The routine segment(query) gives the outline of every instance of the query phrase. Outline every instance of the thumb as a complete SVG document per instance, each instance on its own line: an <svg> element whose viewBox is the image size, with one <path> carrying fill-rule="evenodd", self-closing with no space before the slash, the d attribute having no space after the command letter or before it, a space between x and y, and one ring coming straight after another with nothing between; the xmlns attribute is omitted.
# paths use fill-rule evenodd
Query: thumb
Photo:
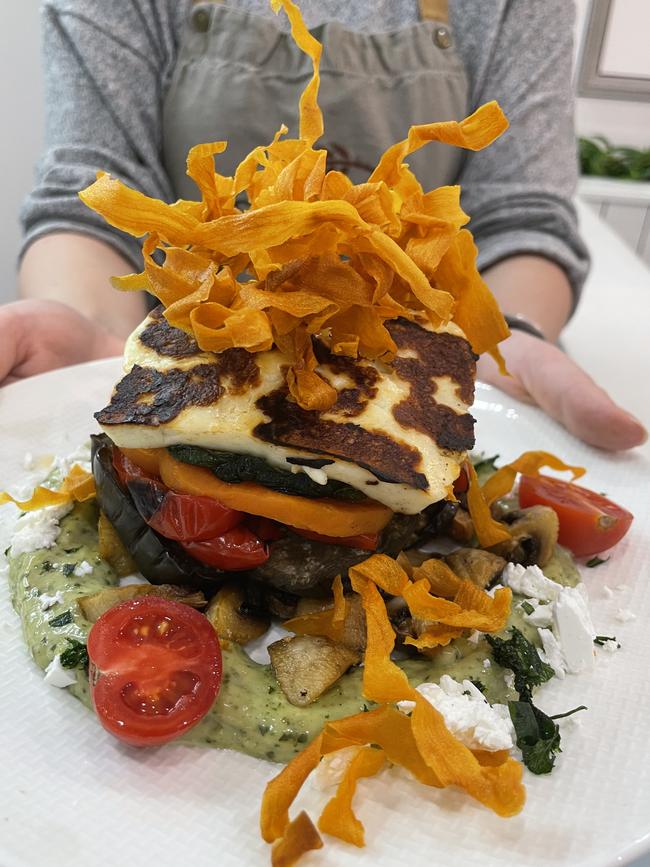
<svg viewBox="0 0 650 867"><path fill-rule="evenodd" d="M503 345L503 352L511 377L500 377L495 365L481 359L480 377L518 398L538 405L550 416L560 422L574 435L590 445L609 450L627 449L642 444L648 437L643 425L632 415L617 405L601 387L578 365L557 347L524 333L514 333Z"/></svg>

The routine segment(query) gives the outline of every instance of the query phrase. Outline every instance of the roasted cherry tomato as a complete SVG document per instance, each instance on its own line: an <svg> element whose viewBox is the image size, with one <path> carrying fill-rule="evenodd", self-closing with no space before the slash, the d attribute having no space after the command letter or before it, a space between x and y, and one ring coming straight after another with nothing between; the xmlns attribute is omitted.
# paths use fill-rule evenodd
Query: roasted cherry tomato
<svg viewBox="0 0 650 867"><path fill-rule="evenodd" d="M306 530L291 528L297 534L314 541L318 541L353 548L370 551L375 551L379 544L380 534L376 533L371 533L345 537L331 537Z"/></svg>
<svg viewBox="0 0 650 867"><path fill-rule="evenodd" d="M248 515L245 521L247 527L263 542L275 541L281 538L285 534L287 529L285 525L264 517L252 515Z"/></svg>
<svg viewBox="0 0 650 867"><path fill-rule="evenodd" d="M457 496L468 491L469 485L469 479L466 471L463 467L461 470L453 485L454 494Z"/></svg>
<svg viewBox="0 0 650 867"><path fill-rule="evenodd" d="M123 453L119 448L113 446L112 455L112 460L115 471L122 486L126 487L128 482L140 479L149 479L154 477L147 472Z"/></svg>
<svg viewBox="0 0 650 867"><path fill-rule="evenodd" d="M222 677L221 649L215 631L206 617L188 606L153 596L147 596L122 603L110 609L97 620L89 634L87 648L90 662L89 677L93 704L103 726L119 739L136 746L154 746L174 739L197 724L210 709L220 689Z"/></svg>
<svg viewBox="0 0 650 867"><path fill-rule="evenodd" d="M270 554L267 547L249 528L240 525L210 540L191 542L180 542L184 549L197 560L220 569L234 571L252 569L261 565L268 560Z"/></svg>
<svg viewBox="0 0 650 867"><path fill-rule="evenodd" d="M204 541L215 538L237 526L244 517L243 513L222 505L220 502L209 497L181 494L168 490L159 508L147 519L147 523L155 530L167 538L182 542Z"/></svg>
<svg viewBox="0 0 650 867"><path fill-rule="evenodd" d="M520 504L524 508L535 505L547 505L557 513L559 520L559 542L570 549L577 556L591 556L611 548L625 535L633 519L633 514L603 496L575 484L546 476L535 477L523 475L520 480L519 493Z"/></svg>

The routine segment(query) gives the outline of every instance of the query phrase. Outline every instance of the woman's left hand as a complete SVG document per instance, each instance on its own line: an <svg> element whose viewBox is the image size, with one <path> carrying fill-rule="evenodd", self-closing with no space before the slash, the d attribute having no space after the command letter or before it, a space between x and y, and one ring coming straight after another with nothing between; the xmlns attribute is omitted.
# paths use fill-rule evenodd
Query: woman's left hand
<svg viewBox="0 0 650 867"><path fill-rule="evenodd" d="M520 400L537 405L574 435L590 445L613 451L632 448L646 441L648 434L641 422L614 402L596 382L557 346L520 331L514 331L510 337L500 345L510 376L501 376L493 359L486 355L481 357L478 367L478 378L495 386Z"/></svg>

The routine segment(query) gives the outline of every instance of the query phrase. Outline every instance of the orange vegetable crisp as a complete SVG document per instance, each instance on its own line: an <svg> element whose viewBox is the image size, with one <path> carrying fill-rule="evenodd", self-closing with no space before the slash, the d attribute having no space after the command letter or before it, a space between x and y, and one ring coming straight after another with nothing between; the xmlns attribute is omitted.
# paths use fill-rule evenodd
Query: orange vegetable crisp
<svg viewBox="0 0 650 867"><path fill-rule="evenodd" d="M76 463L71 469L58 490L53 490L39 485L28 500L20 501L5 492L0 493L0 505L11 501L23 511L30 511L40 509L49 506L63 505L72 502L82 502L95 498L95 484L93 476Z"/></svg>
<svg viewBox="0 0 650 867"><path fill-rule="evenodd" d="M469 219L460 207L460 187L450 186L425 192L404 160L428 142L436 141L473 150L485 148L509 126L496 101L485 104L465 120L411 126L407 137L386 150L366 183L355 184L338 171L326 171L326 151L314 147L324 128L318 101L320 45L308 32L292 0L270 0L275 11L283 8L290 19L294 41L313 61L313 76L301 97L299 138L286 138L287 128L281 127L270 144L253 149L230 177L215 172L215 158L228 147L225 141L200 144L189 151L186 173L197 183L201 201L180 200L172 204L152 199L102 172L94 183L80 193L81 199L115 227L143 239L144 272L114 279L114 286L125 291L147 290L163 303L168 323L194 335L200 348L217 353L236 346L255 353L276 346L294 360L287 374L288 389L302 408L325 410L336 401L336 392L317 372L311 337L317 335L337 354L391 362L396 349L384 322L400 316L442 326L452 320L464 331L475 353L491 352L504 369L497 345L510 334L495 301L476 268L476 249L465 225ZM245 193L249 206L243 211L236 202ZM165 253L162 266L153 260L155 250Z"/></svg>
<svg viewBox="0 0 650 867"><path fill-rule="evenodd" d="M321 734L276 777L268 785L263 798L261 817L261 834L267 842L284 839L290 832L289 808L309 774L328 753L346 746L356 745L362 747L350 764L334 798L327 804L318 822L320 830L357 845L364 845L363 827L352 811L352 800L357 778L376 774L387 761L405 767L423 784L438 787L456 785L501 816L510 816L520 811L526 798L522 782L522 766L504 751L494 754L470 750L449 732L440 713L409 683L405 674L391 659L395 636L380 589L390 594L403 596L413 613L428 619L441 618L462 623L464 628L479 628L496 631L504 627L510 610L511 594L509 590L498 591L494 598L459 578L445 566L441 570L430 561L415 569L413 582L396 561L384 555L375 555L349 570L352 587L362 598L367 624L367 646L364 662L363 693L366 698L380 704L377 709L328 723ZM392 704L404 700L415 702L411 717L397 710ZM447 595L454 595L454 602L432 596L429 588L441 585Z"/></svg>

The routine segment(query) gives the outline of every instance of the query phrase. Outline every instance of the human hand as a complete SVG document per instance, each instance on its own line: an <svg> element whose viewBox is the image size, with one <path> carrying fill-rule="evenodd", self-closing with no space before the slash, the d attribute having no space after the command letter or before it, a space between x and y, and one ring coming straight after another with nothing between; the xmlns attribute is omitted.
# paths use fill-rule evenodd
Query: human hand
<svg viewBox="0 0 650 867"><path fill-rule="evenodd" d="M60 302L45 300L23 300L0 306L0 386L40 373L66 366L120 354L123 349L123 341L89 320L72 308Z"/></svg>
<svg viewBox="0 0 650 867"><path fill-rule="evenodd" d="M556 346L520 331L516 331L500 346L511 377L500 375L494 361L487 354L480 359L478 367L478 378L495 386L522 401L537 405L567 428L574 435L590 445L609 450L623 450L642 444L647 438L647 432L639 421L612 401L605 391L597 385L585 371Z"/></svg>

